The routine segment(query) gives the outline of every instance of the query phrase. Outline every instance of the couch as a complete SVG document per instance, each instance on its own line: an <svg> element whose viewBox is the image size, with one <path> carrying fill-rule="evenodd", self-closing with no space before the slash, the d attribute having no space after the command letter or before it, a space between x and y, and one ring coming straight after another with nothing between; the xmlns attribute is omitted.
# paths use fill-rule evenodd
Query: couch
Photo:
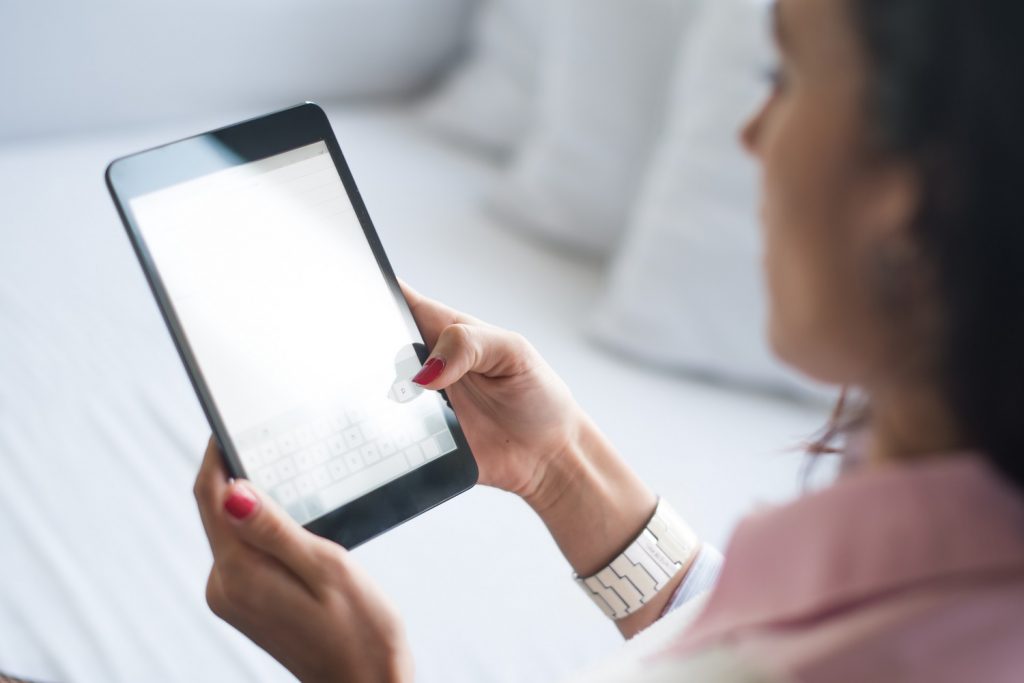
<svg viewBox="0 0 1024 683"><path fill-rule="evenodd" d="M210 557L190 489L209 431L104 187L103 168L116 156L263 112L287 100L318 99L327 111L397 274L423 292L496 324L521 331L539 348L631 464L679 509L706 540L724 548L732 525L755 504L787 499L802 487L800 443L825 420L823 406L713 383L614 354L583 332L606 277L601 262L556 250L511 228L488 209L485 198L502 179L504 161L437 134L415 101L466 48L473 5L430 0L433 36L402 2L301 2L298 19L308 23L315 41L288 23L288 50L318 50L335 64L353 57L335 45L322 24L329 19L353 36L351 18L365 19L388 45L389 92L380 93L366 76L323 75L291 87L286 74L271 72L270 81L285 85L262 96L256 78L233 94L213 87L230 69L198 86L157 60L133 71L129 55L110 60L135 78L123 87L90 69L88 52L35 67L26 61L30 39L0 40L0 55L23 64L14 82L1 85L20 99L0 116L7 133L0 142L0 614L0 671L48 681L291 681L286 670L211 614L203 599ZM621 636L570 580L570 570L542 525L521 501L499 491L479 487L353 551L404 614L421 681L553 681L616 646ZM115 3L93 4L91 41L102 46L153 18L127 19ZM249 49L282 22L282 9L270 1L251 4L241 47ZM0 32L32 32L57 10L26 3L0 10ZM215 11L190 0L178 12L209 13L226 31L241 6L217 5ZM209 29L193 58L204 62L228 53ZM176 83L177 95L145 90L144 82ZM57 27L86 51L89 43L66 22ZM133 87L152 94L149 104L133 101ZM170 23L188 34L188 18L176 15ZM381 43L363 40L371 61ZM308 53L289 68L317 63ZM92 86L105 102L85 102ZM38 91L39 109L22 101ZM109 46L96 48L100 69ZM117 18L111 30L101 14Z"/></svg>

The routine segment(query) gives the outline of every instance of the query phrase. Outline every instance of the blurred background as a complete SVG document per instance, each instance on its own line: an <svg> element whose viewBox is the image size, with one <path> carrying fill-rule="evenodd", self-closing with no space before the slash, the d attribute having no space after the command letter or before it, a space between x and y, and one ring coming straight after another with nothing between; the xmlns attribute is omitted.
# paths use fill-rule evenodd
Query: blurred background
<svg viewBox="0 0 1024 683"><path fill-rule="evenodd" d="M289 681L287 672L208 612L202 595L211 560L190 490L209 431L103 184L104 166L118 156L311 99L326 108L396 273L424 293L493 323L520 331L538 347L633 466L680 510L706 540L725 550L730 528L753 505L790 498L802 487L800 445L824 422L829 393L779 366L766 347L757 221L757 169L737 145L737 129L766 93L765 71L773 64L766 4L760 0L305 0L47 1L11 0L0 5L0 556L0 671L51 681ZM405 615L421 681L554 681L621 642L616 630L572 583L569 569L537 518L511 495L480 487L354 551Z"/></svg>

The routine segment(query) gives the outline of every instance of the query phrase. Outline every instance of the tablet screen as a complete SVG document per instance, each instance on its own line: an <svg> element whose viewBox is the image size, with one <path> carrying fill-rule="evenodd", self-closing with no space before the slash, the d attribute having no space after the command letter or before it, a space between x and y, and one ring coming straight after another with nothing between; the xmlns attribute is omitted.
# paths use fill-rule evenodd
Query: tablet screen
<svg viewBox="0 0 1024 683"><path fill-rule="evenodd" d="M376 260L325 143L318 142L267 158L238 165L133 198L129 205L189 346L248 477L269 493L301 523L307 523L437 457L456 449L438 394L423 391L408 381L421 367L412 344L419 337L408 325Z"/></svg>

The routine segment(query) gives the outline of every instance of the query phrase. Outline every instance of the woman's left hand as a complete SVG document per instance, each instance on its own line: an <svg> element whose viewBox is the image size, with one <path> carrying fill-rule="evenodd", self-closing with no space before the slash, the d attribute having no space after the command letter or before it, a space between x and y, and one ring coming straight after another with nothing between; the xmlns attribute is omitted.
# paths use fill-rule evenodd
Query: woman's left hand
<svg viewBox="0 0 1024 683"><path fill-rule="evenodd" d="M214 613L232 625L275 658L304 683L327 681L412 681L412 659L397 612L370 578L341 546L310 533L287 515L274 501L241 479L230 482L218 450L211 438L193 490L215 560L207 582L206 599Z"/></svg>

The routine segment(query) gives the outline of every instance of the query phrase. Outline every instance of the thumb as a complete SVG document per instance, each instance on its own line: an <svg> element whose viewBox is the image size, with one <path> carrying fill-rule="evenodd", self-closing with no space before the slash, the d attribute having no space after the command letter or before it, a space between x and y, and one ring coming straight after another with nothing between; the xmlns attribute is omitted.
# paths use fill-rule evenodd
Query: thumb
<svg viewBox="0 0 1024 683"><path fill-rule="evenodd" d="M457 323L448 326L442 330L426 362L412 381L424 387L437 390L444 389L471 372L494 378L509 376L524 372L529 369L533 359L532 348L521 335L489 325Z"/></svg>
<svg viewBox="0 0 1024 683"><path fill-rule="evenodd" d="M258 490L245 480L234 480L227 488L223 508L240 540L262 552L275 558L290 569L309 586L319 585L330 564L325 556L325 544L345 553L344 549L311 533L292 518L268 495Z"/></svg>

